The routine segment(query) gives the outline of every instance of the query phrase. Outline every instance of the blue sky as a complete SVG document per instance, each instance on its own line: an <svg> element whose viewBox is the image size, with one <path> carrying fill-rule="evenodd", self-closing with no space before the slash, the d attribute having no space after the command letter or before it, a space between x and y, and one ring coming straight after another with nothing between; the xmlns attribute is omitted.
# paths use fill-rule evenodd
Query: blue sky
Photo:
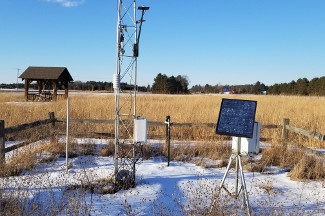
<svg viewBox="0 0 325 216"><path fill-rule="evenodd" d="M191 85L240 84L252 84L259 81L267 85L292 81L305 77L309 79L324 76L325 68L325 0L320 0L155 0L137 0L137 4L150 6L150 10L146 13L141 35L140 55L138 59L138 84L143 85L151 85L158 72L170 76L187 75ZM75 81L112 81L112 77L116 70L116 42L117 0L0 0L0 83L16 83L18 67L23 71L29 66L62 66L67 67Z"/></svg>

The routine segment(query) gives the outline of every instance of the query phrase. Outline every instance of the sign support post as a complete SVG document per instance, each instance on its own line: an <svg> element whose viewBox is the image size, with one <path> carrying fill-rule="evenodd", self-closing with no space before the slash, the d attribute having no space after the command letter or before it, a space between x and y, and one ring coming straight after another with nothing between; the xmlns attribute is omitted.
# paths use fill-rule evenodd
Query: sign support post
<svg viewBox="0 0 325 216"><path fill-rule="evenodd" d="M168 159L167 166L171 165L170 164L170 137L171 139L170 131L170 127L172 124L170 121L170 116L167 116L166 119L165 123L166 125L166 136L167 152L167 161Z"/></svg>

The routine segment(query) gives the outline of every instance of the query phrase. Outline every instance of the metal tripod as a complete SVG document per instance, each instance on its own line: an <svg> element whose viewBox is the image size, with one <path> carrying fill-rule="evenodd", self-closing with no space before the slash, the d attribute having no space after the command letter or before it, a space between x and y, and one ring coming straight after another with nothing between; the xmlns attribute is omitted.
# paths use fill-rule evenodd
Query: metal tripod
<svg viewBox="0 0 325 216"><path fill-rule="evenodd" d="M219 192L223 189L231 196L237 199L241 193L244 193L244 205L245 203L247 209L248 215L252 215L250 213L250 209L248 197L245 180L243 170L241 158L241 150L240 152L241 146L241 138L239 137L238 139L236 151L230 156L229 162L225 173L222 180L219 188ZM224 185L225 180L229 172L229 170L233 162L234 160L236 164L235 171L235 191L232 195L229 191ZM241 179L240 183L242 184L240 186L239 184L239 178Z"/></svg>

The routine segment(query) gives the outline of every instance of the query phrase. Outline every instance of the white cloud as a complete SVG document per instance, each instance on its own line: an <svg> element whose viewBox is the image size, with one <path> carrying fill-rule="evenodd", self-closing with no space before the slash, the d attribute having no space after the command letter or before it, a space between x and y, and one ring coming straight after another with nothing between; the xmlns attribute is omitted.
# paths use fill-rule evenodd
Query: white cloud
<svg viewBox="0 0 325 216"><path fill-rule="evenodd" d="M85 0L45 0L48 2L58 3L62 5L64 7L75 7L80 5L84 3Z"/></svg>

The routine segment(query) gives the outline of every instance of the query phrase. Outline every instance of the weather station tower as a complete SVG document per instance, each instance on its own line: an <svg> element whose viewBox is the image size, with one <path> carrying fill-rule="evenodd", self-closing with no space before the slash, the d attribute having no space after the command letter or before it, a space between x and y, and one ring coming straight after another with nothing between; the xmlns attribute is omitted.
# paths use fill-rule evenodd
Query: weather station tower
<svg viewBox="0 0 325 216"><path fill-rule="evenodd" d="M147 136L147 120L137 116L136 102L137 94L137 59L139 55L139 45L142 25L145 12L150 8L146 6L137 6L136 0L118 0L117 39L117 49L116 72L113 76L113 84L115 99L115 139L114 168L115 184L120 188L127 188L135 186L135 173L136 165L142 161L142 145L146 142ZM137 12L140 12L140 19L137 18Z"/></svg>

